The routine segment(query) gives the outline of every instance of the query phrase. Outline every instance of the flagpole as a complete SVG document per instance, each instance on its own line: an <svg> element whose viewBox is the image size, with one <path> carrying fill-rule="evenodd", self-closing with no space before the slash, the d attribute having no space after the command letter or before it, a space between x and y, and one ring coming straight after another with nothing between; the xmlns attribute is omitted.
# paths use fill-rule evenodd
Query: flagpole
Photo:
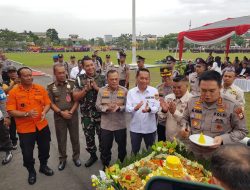
<svg viewBox="0 0 250 190"><path fill-rule="evenodd" d="M132 0L132 63L136 63L136 4L135 0Z"/></svg>

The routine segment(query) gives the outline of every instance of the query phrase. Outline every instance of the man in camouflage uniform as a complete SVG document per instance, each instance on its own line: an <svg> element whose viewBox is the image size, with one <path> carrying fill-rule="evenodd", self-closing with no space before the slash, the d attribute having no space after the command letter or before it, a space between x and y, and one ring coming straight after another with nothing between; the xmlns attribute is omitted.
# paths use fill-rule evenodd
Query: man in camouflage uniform
<svg viewBox="0 0 250 190"><path fill-rule="evenodd" d="M172 67L167 66L165 67L160 68L160 72L162 79L162 83L157 86L158 92L161 99L164 99L165 97L166 96L172 93L173 93L172 86L172 81L173 83L172 76ZM166 121L161 119L162 118L158 117L158 123L157 127L158 141L166 141L166 135L165 131L166 131L165 125Z"/></svg>
<svg viewBox="0 0 250 190"><path fill-rule="evenodd" d="M85 167L89 167L98 160L96 153L97 149L95 143L95 132L99 138L99 147L100 145L100 126L101 116L100 112L97 112L95 105L99 88L105 86L105 77L102 75L96 73L95 67L93 62L91 58L87 56L85 56L82 61L83 67L86 73L78 76L75 82L75 88L73 94L75 101L79 101L80 105L80 109L82 116L82 123L83 129L86 139L86 143L87 147L86 149L91 155L89 160L85 163Z"/></svg>
<svg viewBox="0 0 250 190"><path fill-rule="evenodd" d="M214 71L206 71L200 76L199 81L199 86L201 90L201 95L194 96L189 99L188 104L184 112L183 117L181 121L181 133L182 137L186 138L190 135L195 134L199 134L202 132L206 135L214 138L214 144L209 147L205 147L197 145L188 140L187 139L187 144L190 150L194 153L197 158L207 158L211 157L215 150L222 145L231 144L237 143L245 137L248 133L246 126L246 122L244 114L244 111L239 103L226 96L220 96L221 84L221 76L218 72Z"/></svg>
<svg viewBox="0 0 250 190"><path fill-rule="evenodd" d="M109 166L111 159L111 151L114 138L118 145L118 158L122 163L126 155L126 124L125 110L127 90L125 87L119 86L119 73L115 70L111 70L107 72L107 77L108 85L99 89L96 105L97 109L102 112L101 119L101 142L102 146L101 159L104 167Z"/></svg>
<svg viewBox="0 0 250 190"><path fill-rule="evenodd" d="M195 66L195 72L190 74L189 77L190 89L190 93L193 95L200 95L199 80L199 76L204 72L207 70L207 63L201 58L197 58L195 61L196 65Z"/></svg>
<svg viewBox="0 0 250 190"><path fill-rule="evenodd" d="M60 171L64 169L66 165L67 153L66 154L67 134L67 129L69 132L70 138L72 146L73 154L72 156L74 164L78 167L82 166L79 158L80 154L79 132L78 107L78 102L74 101L72 95L74 87L74 80L66 80L66 72L65 68L63 64L59 63L54 65L53 68L56 81L48 85L47 89L51 102L51 107L54 112L54 118L56 134L58 144L59 158L60 161L58 167Z"/></svg>

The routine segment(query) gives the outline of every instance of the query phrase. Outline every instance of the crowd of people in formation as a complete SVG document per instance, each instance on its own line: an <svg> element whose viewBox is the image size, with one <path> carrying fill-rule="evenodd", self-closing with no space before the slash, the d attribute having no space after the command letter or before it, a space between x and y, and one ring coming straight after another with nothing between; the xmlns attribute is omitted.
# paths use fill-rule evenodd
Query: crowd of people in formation
<svg viewBox="0 0 250 190"><path fill-rule="evenodd" d="M176 61L174 57L166 56L166 63L160 69L161 83L155 87L150 86L151 74L145 66L145 58L138 55L137 59L136 80L135 84L129 84L130 68L126 61L126 53L122 51L119 55L118 64L113 64L108 53L103 62L97 51L90 57L85 55L81 60L76 60L75 56L71 56L69 62L64 61L63 53L53 56L53 82L46 87L33 83L32 70L28 67L15 68L9 60L1 52L0 125L0 148L7 153L1 164L6 164L12 160L12 151L17 148L17 133L23 157L23 165L28 171L28 183L33 185L36 181L35 160L33 156L34 146L38 144L38 156L40 163L39 172L51 177L55 172L48 166L51 136L46 114L51 108L54 113L54 122L58 147L58 170L62 171L67 165L67 133L69 132L72 149L72 160L76 167L81 167L79 133L79 116L86 141L86 150L91 157L84 163L85 167L91 167L98 159L97 152L100 151L100 158L104 169L109 166L112 159L112 147L114 139L118 146L118 158L122 163L127 155L126 143L131 143L133 155L140 152L142 140L144 141L147 149L152 146L155 141L171 141L177 139L185 143L189 150L195 154L196 158L211 159L213 164L212 170L216 178L216 182L224 187L231 186L238 190L250 189L250 164L249 149L238 143L248 134L244 109L245 103L244 93L241 89L233 84L236 77L242 77L246 78L250 75L249 61L246 57L241 61L236 57L233 62L227 57L224 63L219 56L214 57L211 52L207 59L198 58L187 64L183 75L175 69ZM202 133L214 138L214 146L205 148L191 143L188 138L192 134ZM129 133L131 142L127 142L127 125ZM99 140L98 144L94 141L97 135ZM131 119L127 120L126 114L130 115ZM77 113L80 108L81 116ZM236 184L234 179L239 180ZM228 146L235 143L235 146Z"/></svg>

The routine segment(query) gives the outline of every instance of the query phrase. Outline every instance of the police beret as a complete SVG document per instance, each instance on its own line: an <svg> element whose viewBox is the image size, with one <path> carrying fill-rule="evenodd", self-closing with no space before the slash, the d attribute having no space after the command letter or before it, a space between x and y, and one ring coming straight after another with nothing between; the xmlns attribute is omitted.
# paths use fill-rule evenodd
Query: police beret
<svg viewBox="0 0 250 190"><path fill-rule="evenodd" d="M58 58L63 58L63 54L58 54Z"/></svg>
<svg viewBox="0 0 250 190"><path fill-rule="evenodd" d="M14 66L8 66L7 71L7 72L12 71L17 71L16 67Z"/></svg>
<svg viewBox="0 0 250 190"><path fill-rule="evenodd" d="M120 52L120 54L119 52L120 56L126 57L126 53L124 52Z"/></svg>
<svg viewBox="0 0 250 190"><path fill-rule="evenodd" d="M145 59L145 58L139 55L135 56L137 57L137 61L141 61L140 60L144 61Z"/></svg>
<svg viewBox="0 0 250 190"><path fill-rule="evenodd" d="M167 63L170 62L176 62L176 59L173 57L169 55L169 56L166 57L166 61Z"/></svg>
<svg viewBox="0 0 250 190"><path fill-rule="evenodd" d="M196 58L195 62L196 64L200 64L207 65L206 61L201 58Z"/></svg>

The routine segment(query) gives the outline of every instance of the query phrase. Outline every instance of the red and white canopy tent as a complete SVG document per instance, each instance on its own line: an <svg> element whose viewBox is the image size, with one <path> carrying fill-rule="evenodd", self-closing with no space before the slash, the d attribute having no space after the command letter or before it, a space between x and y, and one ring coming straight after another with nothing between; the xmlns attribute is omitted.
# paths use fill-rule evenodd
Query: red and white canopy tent
<svg viewBox="0 0 250 190"><path fill-rule="evenodd" d="M250 16L242 16L244 17L232 18L228 18L228 19L212 23L207 24L203 26L186 31L180 32L178 36L179 50L179 60L183 59L182 58L183 49L184 45L184 42L189 43L193 43L199 45L209 45L217 43L226 40L226 55L228 55L230 44L231 36L235 34L240 35L241 35L247 32L250 28Z"/></svg>

